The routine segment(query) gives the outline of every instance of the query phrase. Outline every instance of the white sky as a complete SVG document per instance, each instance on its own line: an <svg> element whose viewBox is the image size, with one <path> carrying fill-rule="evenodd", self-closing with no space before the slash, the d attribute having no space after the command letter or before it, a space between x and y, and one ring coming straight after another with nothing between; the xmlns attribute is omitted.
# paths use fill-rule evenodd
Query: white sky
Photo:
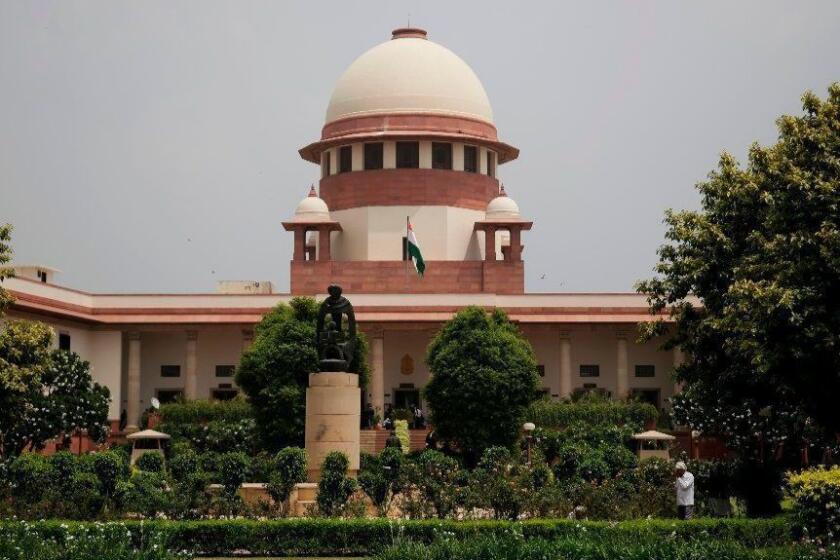
<svg viewBox="0 0 840 560"><path fill-rule="evenodd" d="M318 167L300 160L296 149L318 138L334 82L357 55L390 37L390 30L411 21L466 60L480 77L490 97L501 138L521 149L520 159L499 169L508 191L536 225L524 238L528 291L625 291L650 274L663 233L662 216L666 207L693 208L699 204L693 186L715 166L720 150L731 150L742 160L751 141L773 142L777 115L800 112L800 94L808 88L824 96L829 83L840 79L840 1L547 2L383 1L376 2L140 1L0 1L0 222L13 222L16 261L48 264L63 270L59 283L91 291L211 292L219 279L267 279L286 292L293 239L280 225L317 178Z"/></svg>

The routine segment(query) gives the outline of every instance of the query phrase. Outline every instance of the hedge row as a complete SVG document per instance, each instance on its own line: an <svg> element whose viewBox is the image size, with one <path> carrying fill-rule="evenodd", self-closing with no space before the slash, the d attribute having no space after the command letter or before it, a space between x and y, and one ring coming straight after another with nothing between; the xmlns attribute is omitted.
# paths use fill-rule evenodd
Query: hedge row
<svg viewBox="0 0 840 560"><path fill-rule="evenodd" d="M203 424L213 421L235 422L253 418L253 412L250 404L244 399L238 398L227 401L194 400L181 402L169 403L162 406L160 411L163 421L168 424Z"/></svg>
<svg viewBox="0 0 840 560"><path fill-rule="evenodd" d="M641 426L648 422L655 422L658 418L659 414L656 408L648 403L607 401L598 400L573 402L542 399L534 402L526 412L526 418L542 428L563 428L577 422L582 422L590 425L609 424L621 425L630 424Z"/></svg>
<svg viewBox="0 0 840 560"><path fill-rule="evenodd" d="M526 539L552 539L585 535L590 538L609 537L628 537L644 542L674 535L678 538L735 541L750 547L772 547L792 542L793 536L788 521L783 518L768 519L698 519L686 522L670 520L640 520L616 523L600 522L578 522L566 520L532 520L520 522L431 520L427 521L392 521L384 519L293 519L262 521L246 520L166 521L122 521L138 544L153 533L162 533L170 549L188 551L195 554L224 556L246 552L256 555L275 556L367 556L398 541L407 540L427 544L445 532L459 539L469 536L509 534L513 529L520 530ZM29 523L31 528L46 537L60 539L92 524L50 520Z"/></svg>

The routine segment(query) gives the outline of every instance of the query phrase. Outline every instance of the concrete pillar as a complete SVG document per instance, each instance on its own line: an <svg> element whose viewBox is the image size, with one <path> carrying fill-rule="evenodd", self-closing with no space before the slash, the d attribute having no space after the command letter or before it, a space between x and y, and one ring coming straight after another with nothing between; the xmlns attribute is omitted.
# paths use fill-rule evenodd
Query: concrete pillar
<svg viewBox="0 0 840 560"><path fill-rule="evenodd" d="M521 260L521 228L513 226L509 229L510 237L510 250L509 248L510 261L517 262Z"/></svg>
<svg viewBox="0 0 840 560"><path fill-rule="evenodd" d="M198 331L191 330L187 332L185 364L185 398L191 400L198 398L197 381L197 347Z"/></svg>
<svg viewBox="0 0 840 560"><path fill-rule="evenodd" d="M616 399L627 399L629 392L628 356L627 339L627 333L621 330L617 334L617 382Z"/></svg>
<svg viewBox="0 0 840 560"><path fill-rule="evenodd" d="M419 168L424 169L432 169L432 145L431 141L419 141Z"/></svg>
<svg viewBox="0 0 840 560"><path fill-rule="evenodd" d="M396 145L394 141L386 141L383 145L383 169L396 169Z"/></svg>
<svg viewBox="0 0 840 560"><path fill-rule="evenodd" d="M127 404L126 406L127 420L126 432L134 432L138 431L140 415L140 391L141 369L141 338L139 332L128 332L128 339Z"/></svg>
<svg viewBox="0 0 840 560"><path fill-rule="evenodd" d="M464 143L453 143L453 171L464 171Z"/></svg>
<svg viewBox="0 0 840 560"><path fill-rule="evenodd" d="M675 370L684 363L684 354L682 350L678 345L673 348L673 365ZM676 395L681 393L683 388L683 384L678 382L674 380L673 394Z"/></svg>
<svg viewBox="0 0 840 560"><path fill-rule="evenodd" d="M300 227L296 227L294 230L294 240L293 261L302 261L306 260L305 253L306 255L306 249L305 245L306 241L306 232L304 228Z"/></svg>
<svg viewBox="0 0 840 560"><path fill-rule="evenodd" d="M384 411L384 334L381 330L372 334L371 343L371 378L368 403L370 402L379 416L382 418Z"/></svg>
<svg viewBox="0 0 840 560"><path fill-rule="evenodd" d="M560 331L560 375L559 392L561 398L566 398L570 396L572 392L572 376L571 353L571 346L570 333L567 331Z"/></svg>
<svg viewBox="0 0 840 560"><path fill-rule="evenodd" d="M496 228L493 226L486 226L485 230L485 261L496 261Z"/></svg>
<svg viewBox="0 0 840 560"><path fill-rule="evenodd" d="M318 261L331 261L331 230L327 226L322 226L319 228L318 253Z"/></svg>
<svg viewBox="0 0 840 560"><path fill-rule="evenodd" d="M355 477L359 470L360 458L360 411L361 391L358 385L358 375L342 372L323 372L310 374L309 387L306 392L305 446L308 458L308 477L310 482L317 482L320 476L320 469L324 459L330 451L342 451L349 458L348 474Z"/></svg>

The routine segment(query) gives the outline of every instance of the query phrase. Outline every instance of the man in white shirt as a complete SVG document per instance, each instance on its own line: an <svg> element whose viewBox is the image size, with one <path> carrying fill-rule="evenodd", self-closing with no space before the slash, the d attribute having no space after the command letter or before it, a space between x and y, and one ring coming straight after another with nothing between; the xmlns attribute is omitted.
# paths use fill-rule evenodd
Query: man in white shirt
<svg viewBox="0 0 840 560"><path fill-rule="evenodd" d="M681 461L676 463L675 468L676 481L675 482L678 518L682 520L688 520L693 517L694 503L694 478L692 474L688 472L685 463Z"/></svg>

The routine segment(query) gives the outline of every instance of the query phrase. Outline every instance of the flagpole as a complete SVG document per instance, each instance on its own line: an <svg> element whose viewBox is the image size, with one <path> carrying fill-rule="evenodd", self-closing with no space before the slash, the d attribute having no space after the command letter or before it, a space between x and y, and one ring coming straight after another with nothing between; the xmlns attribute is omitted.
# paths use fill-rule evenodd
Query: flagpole
<svg viewBox="0 0 840 560"><path fill-rule="evenodd" d="M406 234L404 242L405 259L404 260L404 267L406 286L408 292L409 281L408 270L408 261L410 258L408 247L409 239L409 226L410 222L409 220L409 216L406 216Z"/></svg>

